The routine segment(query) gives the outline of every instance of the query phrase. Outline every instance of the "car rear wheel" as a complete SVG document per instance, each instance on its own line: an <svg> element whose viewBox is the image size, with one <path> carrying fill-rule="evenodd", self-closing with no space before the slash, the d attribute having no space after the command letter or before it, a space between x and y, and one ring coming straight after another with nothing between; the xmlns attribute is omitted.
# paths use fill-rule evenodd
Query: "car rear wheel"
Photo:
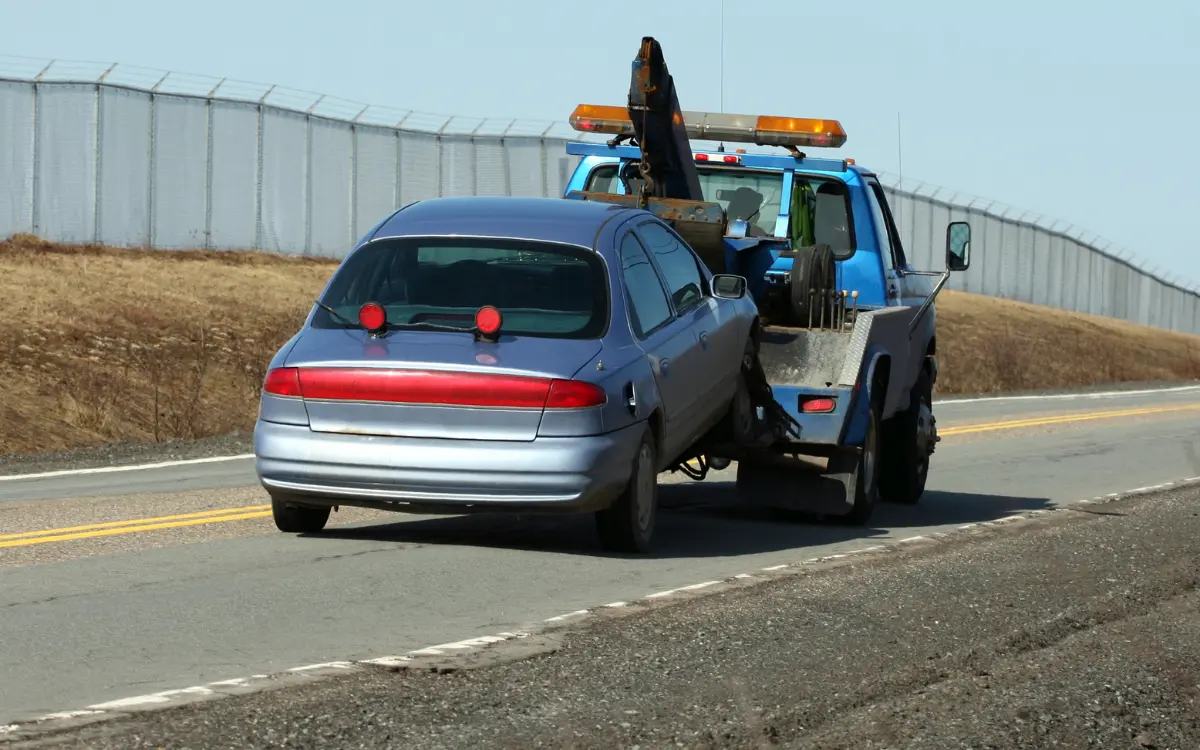
<svg viewBox="0 0 1200 750"><path fill-rule="evenodd" d="M635 459L629 482L625 490L612 506L596 513L597 529L602 547L607 551L626 553L646 553L650 548L657 516L657 457L652 433L647 429L643 434Z"/></svg>
<svg viewBox="0 0 1200 750"><path fill-rule="evenodd" d="M297 504L291 496L278 494L272 494L271 500L273 519L278 529L286 533L313 533L321 531L327 523L331 510L330 506L309 506Z"/></svg>

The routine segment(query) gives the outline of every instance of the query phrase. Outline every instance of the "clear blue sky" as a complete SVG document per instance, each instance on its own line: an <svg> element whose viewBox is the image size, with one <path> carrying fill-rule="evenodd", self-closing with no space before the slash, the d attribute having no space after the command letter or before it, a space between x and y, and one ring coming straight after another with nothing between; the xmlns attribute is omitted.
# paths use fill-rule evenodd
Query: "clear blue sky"
<svg viewBox="0 0 1200 750"><path fill-rule="evenodd" d="M1195 0L1038 0L955 2L944 0L805 2L778 0L725 0L725 111L840 118L850 135L843 153L876 170L897 173L897 111L902 119L904 176L1036 211L1090 230L1167 269L1200 282L1200 259L1193 233L1200 171L1200 3ZM719 110L720 0L657 0L624 4L528 0L488 3L477 0L345 0L329 3L231 0L179 4L144 0L2 0L5 54L105 61L272 83L390 107L473 116L564 120L579 101L621 103L628 88L628 67L642 35L655 35L662 44L685 109Z"/></svg>

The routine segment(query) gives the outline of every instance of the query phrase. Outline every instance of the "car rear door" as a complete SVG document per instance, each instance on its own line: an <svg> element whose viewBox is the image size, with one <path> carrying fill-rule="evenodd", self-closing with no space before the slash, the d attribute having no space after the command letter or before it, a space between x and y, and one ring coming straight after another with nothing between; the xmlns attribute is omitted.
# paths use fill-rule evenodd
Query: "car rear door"
<svg viewBox="0 0 1200 750"><path fill-rule="evenodd" d="M664 409L663 440L665 452L674 455L685 448L697 422L696 410L692 407L691 378L688 371L689 359L697 348L697 336L688 322L676 316L660 276L651 260L648 252L633 231L627 229L617 240L630 327L635 339L649 361Z"/></svg>
<svg viewBox="0 0 1200 750"><path fill-rule="evenodd" d="M739 358L730 359L724 352L723 340L712 298L706 292L706 285L694 253L679 237L658 221L650 220L637 225L636 230L658 267L670 298L675 315L692 329L696 342L680 364L684 366L689 406L696 413L695 428L701 431L724 411L721 395L726 391L727 374L734 373Z"/></svg>

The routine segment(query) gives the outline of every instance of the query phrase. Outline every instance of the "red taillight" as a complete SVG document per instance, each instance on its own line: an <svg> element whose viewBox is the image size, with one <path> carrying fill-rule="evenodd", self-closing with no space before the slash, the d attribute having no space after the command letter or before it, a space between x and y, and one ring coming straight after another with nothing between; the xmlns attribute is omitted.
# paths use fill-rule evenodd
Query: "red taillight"
<svg viewBox="0 0 1200 750"><path fill-rule="evenodd" d="M696 161L706 162L710 159L708 154L701 153L694 156Z"/></svg>
<svg viewBox="0 0 1200 750"><path fill-rule="evenodd" d="M382 306L376 303L369 302L361 306L359 313L359 321L363 328L370 332L380 331L386 327L386 312Z"/></svg>
<svg viewBox="0 0 1200 750"><path fill-rule="evenodd" d="M498 332L502 324L502 316L499 310L492 306L484 306L479 309L475 316L475 323L476 327L480 333L486 336L492 336Z"/></svg>
<svg viewBox="0 0 1200 750"><path fill-rule="evenodd" d="M271 369L266 375L263 387L264 392L276 396L298 398L302 396L299 374L297 368L289 367Z"/></svg>
<svg viewBox="0 0 1200 750"><path fill-rule="evenodd" d="M553 380L551 384L545 405L546 409L567 409L590 408L604 405L607 400L607 395L603 389L593 384L580 381L568 380Z"/></svg>
<svg viewBox="0 0 1200 750"><path fill-rule="evenodd" d="M420 405L523 409L575 409L599 406L607 402L604 390L586 382L493 374L371 368L315 368L289 368L295 381L296 394L310 400L367 402Z"/></svg>
<svg viewBox="0 0 1200 750"><path fill-rule="evenodd" d="M834 411L836 404L834 398L819 397L814 398L809 398L803 401L801 408L804 413L826 413Z"/></svg>

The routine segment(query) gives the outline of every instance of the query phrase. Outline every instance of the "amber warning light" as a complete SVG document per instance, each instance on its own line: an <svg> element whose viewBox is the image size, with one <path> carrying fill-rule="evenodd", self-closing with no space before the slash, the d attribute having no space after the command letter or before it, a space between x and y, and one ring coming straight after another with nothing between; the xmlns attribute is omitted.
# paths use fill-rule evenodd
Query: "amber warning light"
<svg viewBox="0 0 1200 750"><path fill-rule="evenodd" d="M684 111L683 116L688 139L750 143L767 146L840 148L848 137L839 120L694 112ZM570 116L570 124L576 131L627 136L636 135L626 108L615 106L579 104Z"/></svg>

